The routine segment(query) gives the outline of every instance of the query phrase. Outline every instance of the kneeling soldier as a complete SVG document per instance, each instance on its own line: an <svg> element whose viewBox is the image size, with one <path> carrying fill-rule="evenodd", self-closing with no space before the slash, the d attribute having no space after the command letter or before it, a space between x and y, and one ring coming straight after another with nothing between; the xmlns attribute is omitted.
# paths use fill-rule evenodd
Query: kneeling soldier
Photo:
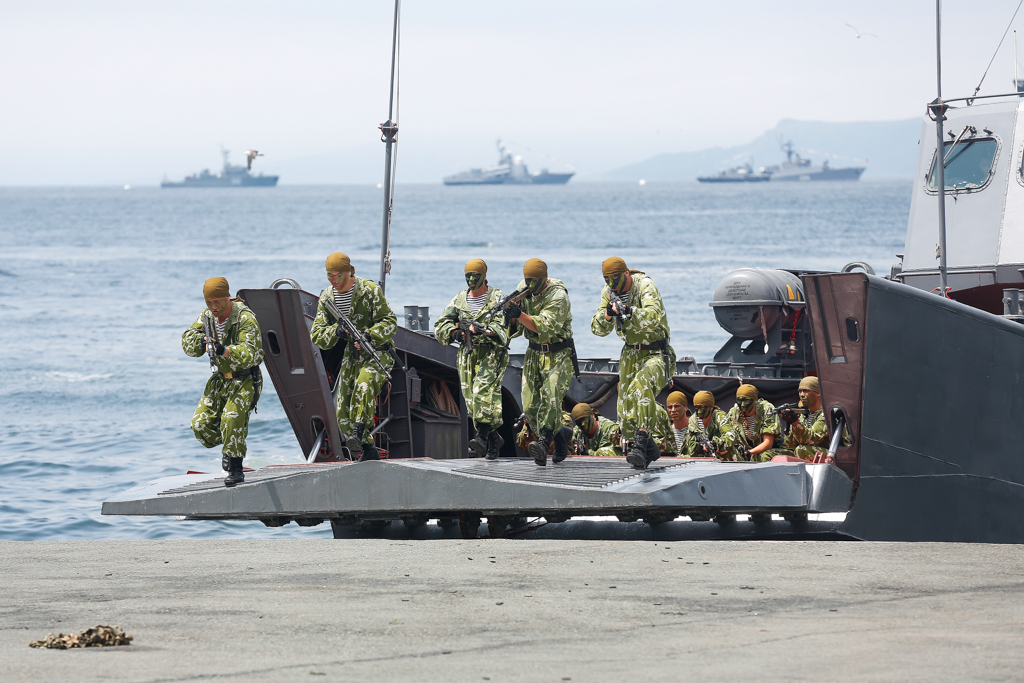
<svg viewBox="0 0 1024 683"><path fill-rule="evenodd" d="M744 460L767 462L777 455L792 455L792 451L774 447L776 439L781 440L781 426L773 404L763 399L758 399L758 389L753 384L742 384L737 391L736 404L730 409L728 416L739 439L739 456Z"/></svg>
<svg viewBox="0 0 1024 683"><path fill-rule="evenodd" d="M212 374L191 421L191 427L197 439L208 449L222 443L222 468L228 472L224 482L227 487L244 481L243 460L246 454L246 439L250 412L255 408L262 388L262 378L259 366L264 356L260 327L253 312L241 301L231 299L227 280L221 276L205 281L203 292L207 307L182 336L182 348L190 357L200 357L205 353L209 354Z"/></svg>
<svg viewBox="0 0 1024 683"><path fill-rule="evenodd" d="M322 349L330 349L340 342L346 345L338 373L337 390L337 418L340 431L347 436L346 445L353 457L360 452L359 461L378 460L379 456L368 427L372 427L375 410L375 401L394 364L390 350L396 327L396 318L379 286L370 280L357 277L347 255L336 251L326 258L327 277L331 285L321 292L316 315L310 331L312 342ZM367 337L380 360L379 366L369 352L350 340L344 328L330 311L331 304L350 320L354 327Z"/></svg>
<svg viewBox="0 0 1024 683"><path fill-rule="evenodd" d="M713 395L707 391L701 391L695 394L693 401L697 416L689 418L687 429L689 433L686 443L686 455L690 457L718 457L724 460L736 460L735 452L738 438L725 412L716 406Z"/></svg>
<svg viewBox="0 0 1024 683"><path fill-rule="evenodd" d="M503 424L501 391L503 375L508 362L507 333L500 318L492 323L489 314L503 299L501 289L489 286L486 279L487 265L482 259L472 259L465 265L465 276L468 288L458 293L435 323L434 330L437 339L441 344L459 343L458 364L462 392L469 414L478 431L469 444L477 454L491 460L498 459L503 441L497 430Z"/></svg>
<svg viewBox="0 0 1024 683"><path fill-rule="evenodd" d="M617 423L602 416L593 410L588 403L579 403L572 409L572 419L575 424L572 436L573 442L577 444L576 455L583 455L609 457L622 457L620 429Z"/></svg>
<svg viewBox="0 0 1024 683"><path fill-rule="evenodd" d="M799 385L798 392L801 403L808 413L802 416L792 409L785 409L780 412L780 417L791 425L789 434L786 438L786 446L793 449L798 457L805 460L813 461L817 453L826 453L829 447L829 432L820 396L820 383L817 377L810 376L802 379ZM841 444L847 447L850 443L848 430L845 426Z"/></svg>
<svg viewBox="0 0 1024 683"><path fill-rule="evenodd" d="M525 354L522 381L522 396L523 410L530 425L538 436L538 440L529 444L527 451L538 466L546 466L549 446L554 445L552 461L556 463L563 461L568 454L569 439L562 428L561 406L573 374L574 360L570 302L564 282L549 277L546 262L534 257L524 264L524 278L516 290L529 289L529 295L519 304L511 304L503 311L512 337L524 335L529 343Z"/></svg>
<svg viewBox="0 0 1024 683"><path fill-rule="evenodd" d="M675 354L669 343L670 329L660 293L653 280L641 271L629 270L621 257L610 257L603 262L602 271L606 284L602 290L600 304L591 321L591 331L598 336L606 336L614 330L625 343L620 356L617 413L624 435L632 440L632 447L626 458L635 469L644 469L661 455L654 435L669 423L666 411L656 400L657 395L669 380L671 371L675 369ZM674 445L666 433L662 438Z"/></svg>
<svg viewBox="0 0 1024 683"><path fill-rule="evenodd" d="M687 452L689 441L688 427L691 414L687 407L687 399L684 393L680 391L672 391L666 399L666 408L670 418L676 453L682 455Z"/></svg>

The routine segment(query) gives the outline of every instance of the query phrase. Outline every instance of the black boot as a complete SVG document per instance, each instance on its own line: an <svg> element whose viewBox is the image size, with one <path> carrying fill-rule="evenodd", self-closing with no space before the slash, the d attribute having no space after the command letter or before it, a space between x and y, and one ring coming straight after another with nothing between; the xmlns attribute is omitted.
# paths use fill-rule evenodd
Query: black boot
<svg viewBox="0 0 1024 683"><path fill-rule="evenodd" d="M571 439L572 431L569 427L563 426L554 433L554 448L552 456L552 463L557 464L565 460L568 454L568 449Z"/></svg>
<svg viewBox="0 0 1024 683"><path fill-rule="evenodd" d="M231 458L226 454L222 456L222 462L221 460L222 471L226 472L230 472L230 464Z"/></svg>
<svg viewBox="0 0 1024 683"><path fill-rule="evenodd" d="M646 461L648 465L660 458L661 452L659 445L656 439L653 436L648 439L646 451Z"/></svg>
<svg viewBox="0 0 1024 683"><path fill-rule="evenodd" d="M626 456L627 462L635 469L642 470L646 469L648 462L647 458L648 448L648 444L651 440L649 434L645 431L638 429L633 440L632 448Z"/></svg>
<svg viewBox="0 0 1024 683"><path fill-rule="evenodd" d="M477 423L477 435L469 441L469 445L474 451L478 457L483 457L488 449L489 435L491 432L491 426L483 423Z"/></svg>
<svg viewBox="0 0 1024 683"><path fill-rule="evenodd" d="M224 483L225 486L230 487L234 486L240 483L244 482L243 459L242 457L231 457L230 460L228 474L225 478Z"/></svg>
<svg viewBox="0 0 1024 683"><path fill-rule="evenodd" d="M353 426L353 432L346 440L345 445L349 450L352 456L355 457L361 452L363 435L365 431L365 425L362 423L355 423Z"/></svg>
<svg viewBox="0 0 1024 683"><path fill-rule="evenodd" d="M500 454L500 450L504 443L503 439L500 435L497 430L492 430L488 436L487 448L485 456L487 460L497 460Z"/></svg>
<svg viewBox="0 0 1024 683"><path fill-rule="evenodd" d="M372 443L365 443L361 444L362 454L358 461L359 462L363 462L373 460L380 460L379 454L374 444Z"/></svg>
<svg viewBox="0 0 1024 683"><path fill-rule="evenodd" d="M551 430L547 428L542 428L538 440L533 442L528 445L527 450L528 454L532 457L538 466L546 466L548 450L553 440L553 434Z"/></svg>

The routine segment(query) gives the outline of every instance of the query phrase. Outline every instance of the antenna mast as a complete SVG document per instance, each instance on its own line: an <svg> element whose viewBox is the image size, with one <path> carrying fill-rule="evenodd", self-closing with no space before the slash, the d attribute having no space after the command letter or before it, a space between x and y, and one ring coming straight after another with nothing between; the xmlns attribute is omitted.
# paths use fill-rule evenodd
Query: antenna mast
<svg viewBox="0 0 1024 683"><path fill-rule="evenodd" d="M379 286L384 293L386 276L391 270L390 251L390 234L394 178L393 147L397 144L396 140L398 129L395 110L396 92L396 76L398 52L400 12L400 0L395 0L392 57L390 77L388 120L378 126L382 133L381 139L386 145L385 163L383 216L382 225L382 239Z"/></svg>
<svg viewBox="0 0 1024 683"><path fill-rule="evenodd" d="M936 0L936 55L937 97L931 104L929 108L932 112L936 122L937 148L935 157L938 205L938 221L939 235L938 252L939 260L940 296L947 297L946 223L945 218L945 195L944 170L945 161L943 125L944 113L947 107L942 101L941 90L941 0Z"/></svg>

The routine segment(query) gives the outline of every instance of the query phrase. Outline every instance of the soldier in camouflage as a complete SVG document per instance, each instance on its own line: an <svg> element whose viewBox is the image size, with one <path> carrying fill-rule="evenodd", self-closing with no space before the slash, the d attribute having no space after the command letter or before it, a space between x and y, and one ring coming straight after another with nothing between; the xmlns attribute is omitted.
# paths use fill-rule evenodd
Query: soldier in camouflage
<svg viewBox="0 0 1024 683"><path fill-rule="evenodd" d="M737 460L736 452L739 438L725 412L716 406L713 395L707 391L701 391L695 394L693 401L697 416L689 418L687 430L689 430L685 455L689 457L702 457L713 456L725 460Z"/></svg>
<svg viewBox="0 0 1024 683"><path fill-rule="evenodd" d="M737 391L736 404L730 409L728 416L739 439L739 456L745 460L767 462L777 455L793 455L792 451L782 448L774 448L776 440L781 441L781 424L774 407L770 402L759 398L757 388L751 384L742 384Z"/></svg>
<svg viewBox="0 0 1024 683"><path fill-rule="evenodd" d="M211 376L191 421L191 427L198 441L208 449L222 443L222 468L226 471L225 486L233 486L244 481L243 460L246 454L246 439L250 412L255 408L262 388L262 378L259 366L264 356L260 327L253 312L240 300L231 300L228 281L222 277L206 280L203 291L207 306L197 319L182 335L182 348L188 356L199 357L213 350L216 358L211 359ZM204 330L204 320L213 327L213 338L208 338Z"/></svg>
<svg viewBox="0 0 1024 683"><path fill-rule="evenodd" d="M573 443L577 445L576 451L577 455L583 455L607 457L622 457L621 435L618 423L600 415L587 403L577 403L571 414L574 425L572 436Z"/></svg>
<svg viewBox="0 0 1024 683"><path fill-rule="evenodd" d="M457 294L435 323L434 330L437 339L441 344L460 343L458 366L462 392L470 416L476 427L476 434L469 444L477 454L491 460L497 459L504 441L497 431L503 423L501 389L504 372L508 362L507 344L508 334L500 318L492 322L490 314L503 298L501 290L487 285L487 265L482 259L472 259L465 266L466 289Z"/></svg>
<svg viewBox="0 0 1024 683"><path fill-rule="evenodd" d="M574 349L572 335L570 303L566 287L562 281L548 277L547 264L535 257L524 264L524 279L516 289L528 288L530 294L519 304L511 304L503 312L512 338L522 335L528 340L528 348L525 354L522 381L523 410L538 439L528 445L528 452L539 466L546 466L549 447L553 444L552 462L559 463L568 455L569 438L561 426L561 405L572 377Z"/></svg>
<svg viewBox="0 0 1024 683"><path fill-rule="evenodd" d="M779 414L783 420L791 424L790 432L786 438L786 446L794 450L797 457L812 462L818 453L826 453L829 448L829 430L824 413L820 395L820 383L817 377L805 377L800 382L798 391L802 405L809 411L807 415L799 415L794 410L784 410ZM842 444L845 448L851 444L848 429L844 427Z"/></svg>
<svg viewBox="0 0 1024 683"><path fill-rule="evenodd" d="M347 436L346 445L353 456L360 452L359 461L378 460L379 456L371 435L375 411L375 402L394 364L390 351L396 328L396 317L378 285L371 280L357 277L348 256L336 251L326 258L327 277L331 285L321 292L316 315L311 328L311 339L320 349L330 349L340 342L346 345L338 376L337 403L337 418L340 430ZM380 358L387 373L352 341L348 337L343 328L325 306L325 301L332 301L343 314L350 319L354 326L367 336Z"/></svg>
<svg viewBox="0 0 1024 683"><path fill-rule="evenodd" d="M632 447L626 458L635 469L644 469L661 454L657 442L652 436L655 431L664 432L669 420L666 411L656 400L657 395L667 383L675 366L675 353L669 343L670 329L660 293L653 280L641 271L629 270L621 257L610 257L603 262L602 271L606 284L602 290L600 304L591 321L591 331L598 336L606 336L614 330L625 343L621 353L619 369L620 376L617 411L623 434L631 437ZM674 453L674 440L669 433L662 434L662 446L671 445ZM622 304L611 302L611 292L622 300Z"/></svg>
<svg viewBox="0 0 1024 683"><path fill-rule="evenodd" d="M666 407L670 420L670 428L675 446L675 452L681 454L686 453L689 442L689 432L688 427L691 414L687 407L687 397L682 391L673 391L666 397Z"/></svg>

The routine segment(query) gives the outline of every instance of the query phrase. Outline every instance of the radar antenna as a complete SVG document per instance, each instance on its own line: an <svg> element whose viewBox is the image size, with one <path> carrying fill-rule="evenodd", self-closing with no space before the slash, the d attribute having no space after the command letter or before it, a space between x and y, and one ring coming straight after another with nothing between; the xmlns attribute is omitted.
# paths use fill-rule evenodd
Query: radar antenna
<svg viewBox="0 0 1024 683"><path fill-rule="evenodd" d="M247 160L247 170L251 170L252 164L255 158L260 156L264 156L263 154L254 149L246 149L245 156Z"/></svg>

